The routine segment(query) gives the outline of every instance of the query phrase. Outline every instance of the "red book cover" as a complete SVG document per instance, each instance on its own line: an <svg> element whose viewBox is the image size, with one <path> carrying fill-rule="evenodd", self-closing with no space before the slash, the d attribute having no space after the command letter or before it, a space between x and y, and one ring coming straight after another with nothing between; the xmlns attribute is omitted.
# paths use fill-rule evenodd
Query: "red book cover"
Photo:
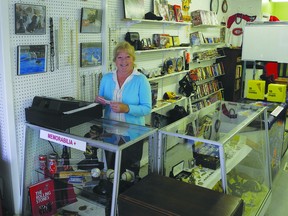
<svg viewBox="0 0 288 216"><path fill-rule="evenodd" d="M29 189L30 198L32 215L35 216L50 216L54 215L57 211L56 203L55 199L54 182L52 179L46 179L30 186Z"/></svg>

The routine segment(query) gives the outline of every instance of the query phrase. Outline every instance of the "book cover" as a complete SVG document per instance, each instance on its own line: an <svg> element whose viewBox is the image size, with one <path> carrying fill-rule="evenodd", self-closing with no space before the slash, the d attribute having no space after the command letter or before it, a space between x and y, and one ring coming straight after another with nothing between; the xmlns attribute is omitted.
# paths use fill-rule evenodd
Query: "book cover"
<svg viewBox="0 0 288 216"><path fill-rule="evenodd" d="M52 179L46 179L30 186L29 189L30 200L31 206L31 211L33 216L40 216L38 215L45 216L50 216L54 215L57 211L55 199L54 182Z"/></svg>
<svg viewBox="0 0 288 216"><path fill-rule="evenodd" d="M190 33L190 41L191 45L201 45L200 33L197 31L198 32L194 32Z"/></svg>

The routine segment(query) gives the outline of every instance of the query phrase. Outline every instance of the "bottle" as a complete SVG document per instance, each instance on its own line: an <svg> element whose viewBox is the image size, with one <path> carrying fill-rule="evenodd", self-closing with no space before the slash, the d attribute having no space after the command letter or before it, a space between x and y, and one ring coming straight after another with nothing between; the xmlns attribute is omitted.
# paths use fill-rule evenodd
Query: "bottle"
<svg viewBox="0 0 288 216"><path fill-rule="evenodd" d="M67 146L63 146L61 158L62 158L63 166L63 170L65 171L70 170L71 166L70 168L70 160L69 162L70 157L69 153L68 148Z"/></svg>

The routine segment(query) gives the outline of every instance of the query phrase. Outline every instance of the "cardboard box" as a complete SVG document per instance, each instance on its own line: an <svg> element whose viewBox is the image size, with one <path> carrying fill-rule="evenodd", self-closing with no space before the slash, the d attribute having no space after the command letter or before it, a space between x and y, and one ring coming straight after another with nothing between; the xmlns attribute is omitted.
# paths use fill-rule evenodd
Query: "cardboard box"
<svg viewBox="0 0 288 216"><path fill-rule="evenodd" d="M276 102L285 102L286 100L286 85L280 84L269 84L268 87L267 101Z"/></svg>
<svg viewBox="0 0 288 216"><path fill-rule="evenodd" d="M247 97L249 99L253 99L264 100L265 96L265 86L266 82L262 80L248 80Z"/></svg>

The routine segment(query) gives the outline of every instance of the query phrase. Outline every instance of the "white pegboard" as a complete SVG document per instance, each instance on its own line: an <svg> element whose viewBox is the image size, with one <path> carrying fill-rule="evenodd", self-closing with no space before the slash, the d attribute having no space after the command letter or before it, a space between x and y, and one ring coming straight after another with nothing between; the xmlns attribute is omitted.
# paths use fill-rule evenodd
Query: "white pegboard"
<svg viewBox="0 0 288 216"><path fill-rule="evenodd" d="M87 1L73 0L34 0L26 1L9 0L9 25L10 39L11 61L12 78L14 95L13 99L15 110L15 119L18 150L17 155L19 155L19 166L22 167L21 163L24 159L25 137L25 108L31 106L34 96L45 96L58 98L65 96L70 96L79 99L84 99L92 101L96 92L96 83L98 83L96 74L101 72L101 66L85 68L80 68L80 43L85 42L101 42L102 33L80 33L81 7L89 8L102 9L103 5L102 1L92 0ZM62 36L59 45L59 69L55 67L55 71L51 72L50 67L49 56L47 63L47 72L39 74L26 75L20 76L17 75L17 46L22 45L48 45L48 51L50 42L49 17L53 17L54 32L57 31ZM15 3L38 5L42 5L46 7L46 34L40 35L23 35L15 34ZM83 95L84 89L79 82L84 75L88 77L93 75L95 78L86 82L85 89L85 95ZM30 164L34 162L34 158L26 157ZM29 169L25 173L32 173ZM91 90L92 86L95 89Z"/></svg>

